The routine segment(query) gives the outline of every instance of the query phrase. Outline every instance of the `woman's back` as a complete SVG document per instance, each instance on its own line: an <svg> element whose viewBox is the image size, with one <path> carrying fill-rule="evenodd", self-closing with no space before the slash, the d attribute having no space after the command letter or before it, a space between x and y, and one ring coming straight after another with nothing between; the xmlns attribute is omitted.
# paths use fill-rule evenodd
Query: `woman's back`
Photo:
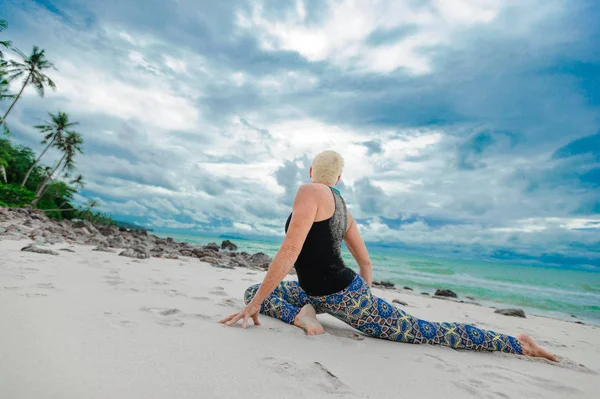
<svg viewBox="0 0 600 399"><path fill-rule="evenodd" d="M335 189L327 187L331 193L333 201L328 198L321 198L320 210L317 214L317 220L320 213L327 217L333 203L333 214L328 218L313 223L304 243L295 265L300 285L309 295L314 296L328 295L342 290L350 284L355 276L355 272L346 267L341 256L341 243L347 230L348 220L345 202ZM290 214L285 227L286 233L290 223L292 215Z"/></svg>

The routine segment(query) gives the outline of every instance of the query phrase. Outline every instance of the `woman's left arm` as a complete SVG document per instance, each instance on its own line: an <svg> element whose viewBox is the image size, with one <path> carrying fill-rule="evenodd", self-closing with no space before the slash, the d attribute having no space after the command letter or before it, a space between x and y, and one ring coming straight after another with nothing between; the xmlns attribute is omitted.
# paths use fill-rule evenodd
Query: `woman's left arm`
<svg viewBox="0 0 600 399"><path fill-rule="evenodd" d="M230 326L243 319L242 328L246 328L250 317L256 325L260 324L258 320L258 315L262 302L266 299L289 272L293 266L297 259L310 229L315 219L318 208L316 198L317 193L314 185L308 184L300 187L296 195L294 202L291 221L286 235L279 250L275 256L259 289L253 299L242 311L233 314L219 321Z"/></svg>

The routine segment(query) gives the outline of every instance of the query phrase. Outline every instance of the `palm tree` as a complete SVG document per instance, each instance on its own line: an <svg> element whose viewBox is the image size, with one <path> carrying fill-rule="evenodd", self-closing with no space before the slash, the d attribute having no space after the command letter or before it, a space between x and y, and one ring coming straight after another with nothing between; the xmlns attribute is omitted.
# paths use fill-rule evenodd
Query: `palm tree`
<svg viewBox="0 0 600 399"><path fill-rule="evenodd" d="M75 132L70 132L57 143L56 147L60 149L63 153L63 155L59 161L39 186L35 194L36 198L31 202L34 207L40 199L45 188L48 183L53 177L59 168L62 166L61 172L66 171L67 175L74 170L74 157L77 152L82 153L82 147L83 141L80 135Z"/></svg>
<svg viewBox="0 0 600 399"><path fill-rule="evenodd" d="M0 32L4 31L8 26L7 22L5 20L1 19L0 20ZM9 48L11 47L11 42L9 41L0 41L0 47ZM4 55L1 50L0 53L0 58L1 60L4 56Z"/></svg>
<svg viewBox="0 0 600 399"><path fill-rule="evenodd" d="M49 113L51 121L44 125L38 125L34 127L39 129L41 133L45 134L44 138L41 143L42 145L46 145L43 151L31 166L27 172L20 186L24 187L31 173L40 160L47 151L50 148L58 142L61 142L63 135L71 133L70 128L78 124L77 122L70 122L68 114L61 112L54 115Z"/></svg>
<svg viewBox="0 0 600 399"><path fill-rule="evenodd" d="M69 182L69 184L73 185L74 187L70 189L73 194L84 188L85 184L85 182L82 175L78 175L77 177ZM69 203L70 199L66 199L58 208L59 210L63 210L61 208L68 203ZM43 196L46 191L46 190L42 193L41 197L44 197Z"/></svg>
<svg viewBox="0 0 600 399"><path fill-rule="evenodd" d="M8 92L9 86L9 82L5 79L3 71L0 68L0 101L6 99L10 98L14 98L14 95L7 94Z"/></svg>
<svg viewBox="0 0 600 399"><path fill-rule="evenodd" d="M22 58L24 62L17 62L13 60L9 61L7 72L9 81L17 79L21 77L25 77L22 87L12 103L0 121L2 124L22 94L27 85L33 85L41 97L43 98L46 86L53 89L56 87L54 82L42 72L50 68L55 69L53 64L49 61L45 59L45 51L40 49L34 45L31 55L27 56L20 51L15 49L15 50Z"/></svg>

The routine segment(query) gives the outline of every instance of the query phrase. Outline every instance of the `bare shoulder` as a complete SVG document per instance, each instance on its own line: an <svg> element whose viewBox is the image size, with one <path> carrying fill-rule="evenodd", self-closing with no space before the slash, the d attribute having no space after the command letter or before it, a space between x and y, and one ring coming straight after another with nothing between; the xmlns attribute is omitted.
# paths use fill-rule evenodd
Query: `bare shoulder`
<svg viewBox="0 0 600 399"><path fill-rule="evenodd" d="M326 194L329 194L330 190L327 186L323 184L313 183L308 183L300 186L297 193L297 198L312 198L316 199L321 198Z"/></svg>

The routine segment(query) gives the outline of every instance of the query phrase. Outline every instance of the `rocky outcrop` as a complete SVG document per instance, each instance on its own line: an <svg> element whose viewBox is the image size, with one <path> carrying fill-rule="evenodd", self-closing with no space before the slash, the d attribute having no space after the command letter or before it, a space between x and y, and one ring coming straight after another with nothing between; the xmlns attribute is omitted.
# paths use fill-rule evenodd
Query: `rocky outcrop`
<svg viewBox="0 0 600 399"><path fill-rule="evenodd" d="M177 242L171 238L164 238L151 235L145 230L134 230L112 226L95 225L86 220L76 221L63 220L59 221L49 219L42 211L33 209L12 209L0 208L0 240L16 240L27 239L35 241L35 245L29 245L22 250L55 255L60 255L55 252L37 245L63 243L67 244L90 245L94 246L94 251L111 252L120 252L119 255L138 259L146 259L152 257L171 259L176 259L180 257L192 257L204 262L220 267L230 268L239 267L260 270L268 269L272 260L269 256L263 253L250 254L246 252L236 252L238 247L232 242L228 240L223 241L220 246L214 243L203 246L195 246L186 242ZM291 269L290 274L295 274L295 270Z"/></svg>
<svg viewBox="0 0 600 399"><path fill-rule="evenodd" d="M502 314L503 315L517 317L526 318L525 312L523 310L519 309L496 309L494 313Z"/></svg>
<svg viewBox="0 0 600 399"><path fill-rule="evenodd" d="M437 289L434 295L437 296L442 297L446 297L457 298L457 294L454 292L450 290L446 289Z"/></svg>

